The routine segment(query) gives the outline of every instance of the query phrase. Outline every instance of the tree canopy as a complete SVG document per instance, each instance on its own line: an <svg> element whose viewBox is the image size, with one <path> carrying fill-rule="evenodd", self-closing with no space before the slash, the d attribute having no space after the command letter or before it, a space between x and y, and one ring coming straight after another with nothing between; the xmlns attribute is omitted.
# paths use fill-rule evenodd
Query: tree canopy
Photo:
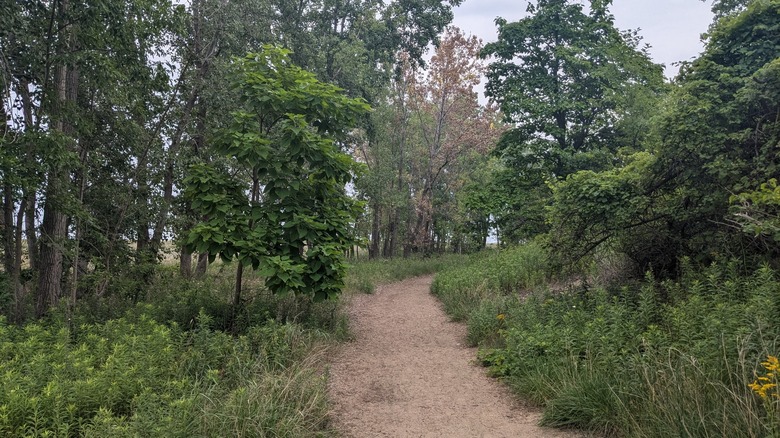
<svg viewBox="0 0 780 438"><path fill-rule="evenodd" d="M207 219L194 227L187 238L187 246L228 261L235 257L239 263L261 269L267 286L276 293L306 293L320 299L337 294L343 285L343 254L354 241L350 228L359 211L359 204L345 193L345 185L351 181L357 169L357 163L341 150L338 144L369 108L363 101L348 98L335 86L317 81L314 75L292 64L288 51L267 45L261 52L246 55L236 63L235 93L243 108L233 112L231 125L222 132L213 148L234 162L232 166L221 169L205 164L194 165L185 179L186 195L196 213ZM235 169L251 184L244 189ZM239 302L241 278L239 273L235 303Z"/></svg>
<svg viewBox="0 0 780 438"><path fill-rule="evenodd" d="M545 230L542 206L549 195L547 184L582 169L600 170L608 168L617 162L615 153L632 130L630 116L645 95L657 93L662 85L661 67L651 62L635 33L618 31L607 8L609 2L592 2L587 13L582 4L564 0L541 0L528 4L528 17L512 23L500 18L495 21L498 27L498 41L486 45L481 54L494 60L488 66L486 95L497 103L507 122L514 126L502 137L497 150L509 168L508 173L500 177L506 182L501 187L518 187L521 193L509 191L504 195L512 205L501 218L506 233L517 238Z"/></svg>

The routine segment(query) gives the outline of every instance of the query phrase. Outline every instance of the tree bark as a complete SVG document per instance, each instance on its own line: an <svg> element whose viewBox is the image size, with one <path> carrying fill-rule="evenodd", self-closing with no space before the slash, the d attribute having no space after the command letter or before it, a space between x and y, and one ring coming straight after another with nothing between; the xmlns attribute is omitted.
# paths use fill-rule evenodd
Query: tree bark
<svg viewBox="0 0 780 438"><path fill-rule="evenodd" d="M40 268L37 295L36 316L41 317L53 306L57 304L62 292L63 260L64 244L67 238L67 217L62 208L62 204L66 195L69 178L67 170L56 165L47 176L40 244ZM56 67L52 91L56 100L53 110L54 129L62 133L66 139L72 133L72 127L66 122L65 109L68 102L75 102L78 92L78 73L70 66L64 62ZM67 54L74 46L73 35L74 37L73 25L65 23L69 5L68 0L62 0L58 3L59 7L58 21L63 25L60 31L62 44L58 51ZM56 2L52 7L58 7Z"/></svg>
<svg viewBox="0 0 780 438"><path fill-rule="evenodd" d="M2 228L3 248L3 264L5 272L11 275L13 268L13 256L15 252L15 247L13 227L14 207L13 189L9 183L5 181L3 189L3 213L0 219L0 228Z"/></svg>
<svg viewBox="0 0 780 438"><path fill-rule="evenodd" d="M383 251L383 256L386 258L391 258L395 256L395 252L397 243L398 225L398 208L394 208L391 212L388 227L388 231L385 240Z"/></svg>
<svg viewBox="0 0 780 438"><path fill-rule="evenodd" d="M186 250L182 247L180 254L180 273L183 278L187 279L191 278L193 273L192 270L192 252Z"/></svg>
<svg viewBox="0 0 780 438"><path fill-rule="evenodd" d="M46 197L41 230L40 249L40 268L37 295L36 316L41 318L52 306L56 305L61 295L62 287L63 263L63 250L67 227L67 217L59 208L56 202L57 197L62 195L64 188L60 186L60 182L63 178L63 171L50 173L49 181L45 196Z"/></svg>
<svg viewBox="0 0 780 438"><path fill-rule="evenodd" d="M371 240L369 248L369 259L376 259L379 255L379 246L381 238L380 233L381 208L377 200L372 207L373 213L371 235Z"/></svg>
<svg viewBox="0 0 780 438"><path fill-rule="evenodd" d="M26 207L24 211L24 235L26 240L29 266L33 272L37 272L39 268L38 244L35 221L36 213L36 192L27 188L23 188L23 197L26 202ZM25 127L26 130L32 129L36 127L33 115L34 102L29 91L29 82L27 78L20 78L18 90L22 102ZM35 162L35 156L29 144L25 151L25 158L31 162Z"/></svg>
<svg viewBox="0 0 780 438"><path fill-rule="evenodd" d="M18 324L23 324L25 317L24 307L26 296L25 289L21 281L21 273L23 256L22 253L22 226L26 201L22 199L17 215L15 234L16 245L15 250L14 265L11 274L11 282L14 293L14 308L13 321Z"/></svg>
<svg viewBox="0 0 780 438"><path fill-rule="evenodd" d="M40 259L39 252L38 239L36 231L35 219L36 213L36 192L32 190L26 194L26 206L24 218L24 230L27 243L29 266L33 272L37 272L40 266L39 259Z"/></svg>
<svg viewBox="0 0 780 438"><path fill-rule="evenodd" d="M195 272L194 278L202 278L205 276L209 263L208 257L208 253L200 253L198 257L198 261Z"/></svg>

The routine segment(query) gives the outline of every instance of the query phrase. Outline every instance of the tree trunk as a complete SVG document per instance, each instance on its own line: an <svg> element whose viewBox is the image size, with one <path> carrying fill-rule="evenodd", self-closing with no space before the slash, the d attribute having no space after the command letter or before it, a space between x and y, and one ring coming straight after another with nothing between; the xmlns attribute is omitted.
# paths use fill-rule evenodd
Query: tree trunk
<svg viewBox="0 0 780 438"><path fill-rule="evenodd" d="M60 184L63 172L59 172L52 172L47 189L41 230L40 249L40 268L37 295L36 316L41 317L53 306L57 304L62 292L63 258L63 249L67 228L67 217L59 208L55 201L64 189Z"/></svg>
<svg viewBox="0 0 780 438"><path fill-rule="evenodd" d="M74 222L75 233L74 238L74 245L72 265L72 274L70 288L70 300L69 307L70 311L74 310L76 305L80 266L84 265L80 259L80 249L82 234L82 227L81 218L77 216ZM76 174L75 181L78 185L78 206L83 206L84 195L86 190L87 172L86 174L87 165L88 149L82 145L80 157L81 168Z"/></svg>
<svg viewBox="0 0 780 438"><path fill-rule="evenodd" d="M192 252L186 250L182 247L180 254L180 273L183 278L187 279L191 278L193 273L192 270Z"/></svg>
<svg viewBox="0 0 780 438"><path fill-rule="evenodd" d="M404 239L403 246L403 258L407 258L410 257L413 251L413 247L412 240L408 236L411 229L411 225L412 217L410 214L406 222L406 234L407 238Z"/></svg>
<svg viewBox="0 0 780 438"><path fill-rule="evenodd" d="M236 321L241 301L243 268L243 265L239 260L238 265L236 270L235 287L232 305L231 312L230 320L228 325L233 333L237 333L237 326Z"/></svg>
<svg viewBox="0 0 780 438"><path fill-rule="evenodd" d="M200 253L198 257L198 261L195 272L194 278L202 278L205 276L209 263L208 257L208 253Z"/></svg>
<svg viewBox="0 0 780 438"><path fill-rule="evenodd" d="M56 165L47 176L40 244L40 268L37 295L36 316L40 317L59 301L62 291L64 245L67 238L67 217L62 208L70 181L68 170ZM53 111L54 129L62 133L66 139L70 140L73 131L64 110L69 104L77 101L79 76L77 69L63 61L56 67L52 90L55 100ZM56 15L62 44L58 49L59 54L68 54L75 50L75 28L67 16L69 5L69 0L61 0ZM58 4L54 3L51 7L56 8Z"/></svg>
<svg viewBox="0 0 780 438"><path fill-rule="evenodd" d="M29 267L33 272L37 272L39 268L39 262L38 245L35 222L36 212L36 191L25 188L23 191L23 197L26 201L26 208L24 211L24 235L26 239ZM29 81L25 78L20 78L18 88L23 107L23 113L25 129L31 129L35 128L35 121L33 117L33 109L35 104L29 91ZM28 144L25 151L25 159L30 160L29 162L34 162L36 156Z"/></svg>
<svg viewBox="0 0 780 438"><path fill-rule="evenodd" d="M394 208L391 213L389 218L388 231L384 242L383 253L384 258L390 258L394 257L395 253L397 238L397 232L398 228L397 224L398 216L398 209Z"/></svg>
<svg viewBox="0 0 780 438"><path fill-rule="evenodd" d="M372 208L373 212L371 232L371 240L369 248L369 259L376 259L379 255L379 246L381 238L380 233L381 209L377 201Z"/></svg>
<svg viewBox="0 0 780 438"><path fill-rule="evenodd" d="M15 248L14 261L11 272L10 281L13 288L14 310L12 317L14 322L18 324L23 324L25 317L24 307L26 296L25 289L21 282L20 276L21 272L23 256L22 255L22 226L24 218L24 212L26 208L25 204L27 200L22 200L17 215L15 234Z"/></svg>
<svg viewBox="0 0 780 438"><path fill-rule="evenodd" d="M33 272L37 272L40 266L39 259L40 259L39 252L38 239L36 231L35 219L36 213L36 192L31 190L26 196L26 206L24 218L24 229L27 246L29 266Z"/></svg>
<svg viewBox="0 0 780 438"><path fill-rule="evenodd" d="M3 248L3 265L6 273L11 274L13 267L13 257L15 253L14 230L13 231L14 206L13 189L10 184L6 181L3 190L3 213L0 217L0 228L2 228Z"/></svg>
<svg viewBox="0 0 780 438"><path fill-rule="evenodd" d="M40 268L37 295L36 316L41 317L53 306L57 304L62 292L63 258L64 243L67 238L67 217L60 207L66 194L69 177L67 171L59 167L55 167L48 174L41 231L40 248ZM64 120L63 109L69 99L75 100L75 90L69 90L69 66L60 64L55 71L54 89L57 100L55 129L61 132L67 136L73 130ZM67 0L62 0L61 5L61 15L67 10ZM71 38L66 36L66 41Z"/></svg>

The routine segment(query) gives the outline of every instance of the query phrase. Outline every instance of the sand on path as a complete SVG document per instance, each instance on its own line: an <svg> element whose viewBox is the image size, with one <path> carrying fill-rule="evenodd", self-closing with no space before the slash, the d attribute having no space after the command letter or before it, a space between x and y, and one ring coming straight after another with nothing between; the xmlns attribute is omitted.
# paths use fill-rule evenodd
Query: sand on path
<svg viewBox="0 0 780 438"><path fill-rule="evenodd" d="M343 437L492 437L573 437L578 435L558 430L539 427L540 411L523 406L497 381L486 376L485 370L475 364L476 350L465 346L466 326L452 321L444 314L440 302L429 292L432 276L415 278L379 287L373 295L353 295L348 305L351 324L355 339L341 347L334 355L331 365L328 392L333 405L333 420L335 428Z"/></svg>

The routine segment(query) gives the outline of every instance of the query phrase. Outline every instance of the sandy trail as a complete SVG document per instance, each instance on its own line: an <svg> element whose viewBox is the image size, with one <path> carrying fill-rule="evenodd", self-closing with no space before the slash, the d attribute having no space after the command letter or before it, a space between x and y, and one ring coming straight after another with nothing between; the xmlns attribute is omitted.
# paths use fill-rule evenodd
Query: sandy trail
<svg viewBox="0 0 780 438"><path fill-rule="evenodd" d="M355 295L349 305L355 340L342 347L333 359L330 371L329 394L334 406L333 419L337 430L345 437L572 437L576 435L537 426L540 414L516 403L501 384L486 376L484 370L474 364L475 349L464 347L466 326L451 322L444 313L438 300L428 292L433 277L420 277L380 287L374 295Z"/></svg>

